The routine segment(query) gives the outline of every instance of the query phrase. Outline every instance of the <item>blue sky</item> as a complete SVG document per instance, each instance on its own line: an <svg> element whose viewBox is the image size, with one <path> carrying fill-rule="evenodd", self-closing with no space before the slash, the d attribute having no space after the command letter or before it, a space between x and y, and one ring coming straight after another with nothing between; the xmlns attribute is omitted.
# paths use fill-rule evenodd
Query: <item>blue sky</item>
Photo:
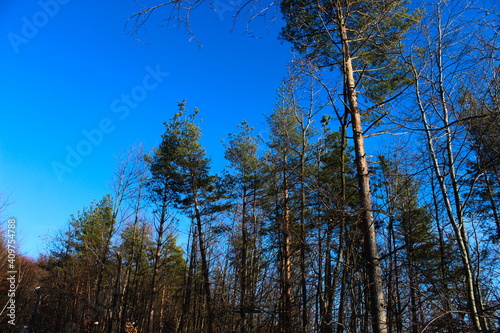
<svg viewBox="0 0 500 333"><path fill-rule="evenodd" d="M276 90L285 75L290 56L290 46L277 40L280 24L256 22L253 26L263 38L255 39L246 35L244 21L231 33L234 2L219 0L215 2L226 11L217 13L210 9L201 7L193 15L193 31L203 44L202 48L181 29L161 27L161 17L169 12L159 10L139 36L148 45L137 42L124 32L125 21L140 8L133 0L111 1L47 0L23 2L8 0L0 3L0 106L2 118L0 122L0 191L9 194L13 203L2 216L4 223L8 217L16 217L18 226L18 240L24 253L35 257L48 246L47 238L66 225L70 216L111 191L107 185L112 179L117 157L136 143L142 142L146 148L156 147L160 141L164 123L177 111L177 101L186 100L189 108L198 107L201 111L204 144L217 169L221 169L224 151L222 141L243 119L260 129L264 121L263 114L271 112L276 100Z"/></svg>

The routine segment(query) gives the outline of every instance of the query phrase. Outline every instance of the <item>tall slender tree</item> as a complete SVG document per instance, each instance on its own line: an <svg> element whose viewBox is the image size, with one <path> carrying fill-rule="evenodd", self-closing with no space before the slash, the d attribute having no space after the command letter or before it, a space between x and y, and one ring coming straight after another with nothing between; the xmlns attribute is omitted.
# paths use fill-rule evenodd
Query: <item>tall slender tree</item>
<svg viewBox="0 0 500 333"><path fill-rule="evenodd" d="M143 147L137 144L120 157L111 187L113 191L113 215L117 222L117 229L121 230L120 239L116 254L116 270L125 275L117 274L111 307L109 314L108 332L113 332L117 329L122 330L126 323L127 318L133 316L127 309L130 302L138 293L137 289L130 293L131 282L136 276L137 270L145 260L145 250L143 244L149 240L149 233L145 233L146 226L144 222L146 199L146 186L148 175L148 168Z"/></svg>
<svg viewBox="0 0 500 333"><path fill-rule="evenodd" d="M162 137L162 141L159 147L154 151L154 155L150 160L150 166L151 178L148 185L151 195L151 200L154 205L155 230L156 236L154 255L154 264L153 273L151 281L151 294L149 307L148 330L155 331L156 308L155 308L157 297L159 293L158 287L162 253L165 243L169 236L167 231L173 222L171 210L178 195L178 180L176 160L179 155L176 149L177 139L168 133L165 133Z"/></svg>
<svg viewBox="0 0 500 333"><path fill-rule="evenodd" d="M153 168L165 169L172 184L175 206L187 213L193 222L196 239L192 241L191 262L197 252L194 246L197 245L201 264L201 273L203 281L203 290L205 298L205 309L206 329L208 333L215 332L215 309L213 301L208 253L207 247L208 243L205 235L206 225L209 221L204 220L215 208L217 199L215 182L217 178L210 174L210 159L205 156L205 151L200 142L201 130L196 123L196 118L199 111L196 109L191 113L186 112L185 103L181 102L179 106L179 110L169 122L165 123L166 129L162 137L162 142L154 154L159 163L153 163ZM186 314L184 313L180 326L183 326ZM189 290L192 277L188 281L187 291ZM189 306L185 303L184 312L188 310ZM189 301L189 295L186 295L185 302Z"/></svg>
<svg viewBox="0 0 500 333"><path fill-rule="evenodd" d="M285 332L296 329L299 324L296 320L298 316L292 292L295 285L293 276L297 271L294 248L297 244L298 226L298 220L296 207L298 190L297 186L299 159L296 153L300 143L300 136L298 130L298 120L295 115L297 105L294 101L290 90L290 86L283 84L279 92L279 102L274 113L269 116L268 120L270 131L269 153L266 157L269 188L269 198L273 198L268 204L268 208L272 211L271 224L273 229L276 233L278 257L279 287L280 292L279 309L278 332Z"/></svg>
<svg viewBox="0 0 500 333"><path fill-rule="evenodd" d="M462 80L467 80L471 64L478 65L473 61L474 49L470 46L477 43L476 32L465 29L470 26L475 10L471 2L466 1L457 6L449 1L439 1L431 6L432 10L419 27L421 38L412 46L409 61L412 74L415 103L418 110L420 129L424 135L426 153L430 158L431 167L437 181L440 198L455 238L465 276L465 289L467 293L467 305L473 330L488 330L489 323L485 316L481 290L478 280L479 266L473 263L481 263L474 260L467 224L467 208L470 202L470 196L462 185L465 180L460 171L471 151L464 148L467 142L466 131L458 130L462 123L458 117L458 108L461 95L456 86ZM464 42L456 43L457 39Z"/></svg>
<svg viewBox="0 0 500 333"><path fill-rule="evenodd" d="M262 225L258 215L263 186L262 167L262 162L258 155L258 144L260 139L252 135L253 128L244 120L239 126L240 132L235 134L230 134L226 149L225 157L230 163L230 167L234 170L231 179L235 186L233 195L237 201L234 205L235 215L239 221L237 230L239 234L234 237L234 263L239 273L236 278L239 282L239 303L238 310L240 317L240 333L252 333L254 326L252 319L257 306L256 302L256 278L260 276L259 271L262 241L260 239Z"/></svg>
<svg viewBox="0 0 500 333"><path fill-rule="evenodd" d="M370 293L369 302L372 316L374 332L387 332L384 296L382 288L381 272L373 214L368 168L365 149L363 124L358 92L362 89L365 98L375 103L374 108L383 103L401 89L406 82L404 72L398 64L396 57L401 39L414 21L413 17L409 15L406 1L352 0L337 0L313 2L301 0L281 1L281 8L286 24L282 31L282 37L292 43L295 49L321 66L333 68L337 68L342 76L346 94L344 103L348 107L353 133L359 192L360 217L362 222L362 232L364 236L364 252Z"/></svg>

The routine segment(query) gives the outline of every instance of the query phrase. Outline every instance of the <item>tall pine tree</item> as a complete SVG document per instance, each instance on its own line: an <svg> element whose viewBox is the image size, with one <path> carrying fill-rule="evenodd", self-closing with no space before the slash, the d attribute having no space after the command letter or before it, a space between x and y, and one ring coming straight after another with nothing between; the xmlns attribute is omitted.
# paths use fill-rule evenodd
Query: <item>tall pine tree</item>
<svg viewBox="0 0 500 333"><path fill-rule="evenodd" d="M286 24L282 31L282 37L293 44L296 50L322 67L336 68L343 78L344 94L344 101L349 113L352 127L359 192L359 202L361 226L364 237L364 253L368 278L367 285L370 291L369 301L372 315L372 324L374 332L387 332L385 304L382 286L381 272L373 214L370 183L366 158L362 113L358 100L360 90L367 100L375 103L374 107L384 103L387 98L393 96L406 82L404 72L398 64L397 56L400 41L414 19L408 14L407 1L361 0L330 0L315 2L303 0L286 0L281 3L281 8Z"/></svg>

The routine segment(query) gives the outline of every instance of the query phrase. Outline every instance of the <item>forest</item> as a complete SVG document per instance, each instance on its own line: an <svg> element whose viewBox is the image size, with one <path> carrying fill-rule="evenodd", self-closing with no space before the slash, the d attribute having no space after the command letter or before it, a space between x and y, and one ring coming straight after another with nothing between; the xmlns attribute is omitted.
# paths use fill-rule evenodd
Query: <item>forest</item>
<svg viewBox="0 0 500 333"><path fill-rule="evenodd" d="M6 314L9 284L1 283L1 332L17 332L26 324L26 332L50 332L303 333L499 332L500 322L500 9L494 1L445 0L422 1L390 0L285 0L265 4L250 0L239 5L238 15L252 19L277 11L283 19L280 41L291 44L294 52L287 75L277 89L275 109L264 110L266 130L257 134L252 124L242 121L235 133L229 133L224 142L226 168L216 173L203 143L202 119L210 117L210 110L198 109L187 101L167 106L173 116L164 122L164 132L157 147L149 151L139 143L119 160L107 195L85 204L68 219L67 226L54 235L44 254L36 260L18 255L19 283L16 293L17 327L10 326ZM131 15L129 23L132 35L140 30L153 13L189 24L189 12L205 2L176 0L151 6ZM8 277L8 239L0 240L0 275L5 282ZM187 225L187 234L179 234L179 225Z"/></svg>

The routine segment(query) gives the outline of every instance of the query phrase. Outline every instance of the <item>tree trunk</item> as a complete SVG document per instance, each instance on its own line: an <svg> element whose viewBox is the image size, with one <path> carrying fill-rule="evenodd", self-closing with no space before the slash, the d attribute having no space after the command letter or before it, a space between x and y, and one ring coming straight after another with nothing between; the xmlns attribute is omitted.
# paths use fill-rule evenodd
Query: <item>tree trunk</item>
<svg viewBox="0 0 500 333"><path fill-rule="evenodd" d="M361 117L359 110L357 99L356 86L349 47L349 42L345 25L340 25L344 66L344 77L346 81L349 108L353 133L355 152L355 161L356 165L359 190L360 215L361 221L361 229L364 239L364 257L366 266L368 282L369 298L368 302L370 306L372 318L373 333L387 333L385 304L382 284L381 269L376 238L376 233L373 216L372 202L370 190L370 184L364 144L364 138Z"/></svg>
<svg viewBox="0 0 500 333"><path fill-rule="evenodd" d="M309 319L308 318L307 296L306 261L306 190L306 183L305 167L306 159L306 138L305 131L308 129L303 129L302 138L302 149L300 157L300 189L301 193L300 210L300 266L301 280L300 282L302 294L302 333L306 333Z"/></svg>
<svg viewBox="0 0 500 333"><path fill-rule="evenodd" d="M283 180L283 200L284 198L283 212L281 224L281 233L282 241L280 245L281 259L280 276L281 274L281 300L279 326L279 333L288 333L292 329L292 318L291 313L292 309L291 294L291 237L290 214L289 202L288 181L288 177L286 173L286 155L284 158L284 169L282 174Z"/></svg>
<svg viewBox="0 0 500 333"><path fill-rule="evenodd" d="M247 299L247 280L248 272L247 257L248 255L247 246L248 248L247 239L247 191L245 184L243 187L243 197L241 234L242 238L240 278L240 333L247 333L247 314L249 303Z"/></svg>
<svg viewBox="0 0 500 333"><path fill-rule="evenodd" d="M178 333L186 332L186 323L187 317L191 307L191 298L193 283L194 270L194 266L196 251L195 233L193 233L193 227L191 227L190 232L191 245L190 254L189 264L185 286L183 303L181 315L177 329Z"/></svg>
<svg viewBox="0 0 500 333"><path fill-rule="evenodd" d="M202 269L202 273L205 292L205 297L207 312L207 333L214 333L215 331L214 321L215 317L214 308L211 293L210 285L209 268L203 234L202 226L201 213L199 207L198 197L196 194L196 190L194 190L194 207L196 223L198 231L198 238L200 253Z"/></svg>
<svg viewBox="0 0 500 333"><path fill-rule="evenodd" d="M157 280L159 274L159 270L161 262L161 253L163 245L163 241L165 229L165 225L167 217L167 188L165 188L163 193L162 204L158 227L155 252L154 259L154 264L153 273L151 281L150 290L151 295L148 310L148 314L147 327L150 332L154 332L155 328L155 307L156 297L158 293Z"/></svg>
<svg viewBox="0 0 500 333"><path fill-rule="evenodd" d="M441 63L442 55L440 52L437 57L438 63L439 78L437 83L439 91L440 105L443 109L443 115L440 115L445 127L445 154L447 158L447 174L451 183L452 194L449 192L442 167L439 162L432 135L432 130L427 118L427 114L422 99L419 82L418 81L419 76L415 68L413 69L415 78L415 86L417 97L417 104L419 108L426 135L426 142L430 155L432 166L437 179L441 195L444 201L445 209L453 229L458 246L461 260L465 271L466 281L466 286L469 310L471 314L471 319L475 330L488 329L487 321L481 318L482 302L478 297L479 293L476 289L475 277L473 271L468 242L468 237L466 228L463 218L463 210L455 167L455 157L453 151L451 130L449 124L449 116L447 102L445 96L445 90L443 84L443 68Z"/></svg>

